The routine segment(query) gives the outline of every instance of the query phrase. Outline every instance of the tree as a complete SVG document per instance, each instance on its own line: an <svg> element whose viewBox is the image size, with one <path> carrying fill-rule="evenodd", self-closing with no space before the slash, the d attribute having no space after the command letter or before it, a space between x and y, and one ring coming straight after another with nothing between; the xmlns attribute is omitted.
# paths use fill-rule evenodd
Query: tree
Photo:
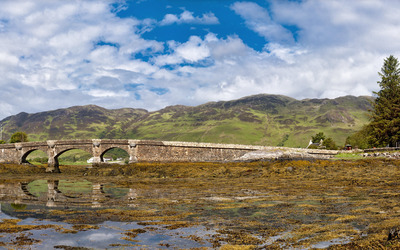
<svg viewBox="0 0 400 250"><path fill-rule="evenodd" d="M327 138L324 140L322 145L326 147L326 149L332 150L336 150L337 148L336 144L333 139L329 137L330 138Z"/></svg>
<svg viewBox="0 0 400 250"><path fill-rule="evenodd" d="M1 140L0 139L0 144L5 144L6 142L7 141Z"/></svg>
<svg viewBox="0 0 400 250"><path fill-rule="evenodd" d="M369 125L370 134L368 138L369 143L373 146L380 147L389 145L390 146L396 145L400 138L400 69L398 59L391 55L387 58L386 58L380 72L378 73L381 79L378 83L381 88L379 92L373 92L376 97L375 101L373 104L373 110L371 110L371 121Z"/></svg>
<svg viewBox="0 0 400 250"><path fill-rule="evenodd" d="M362 129L347 137L346 141L345 143L361 149L364 149L372 147L371 146L369 143L369 137L371 134L371 129L372 127L368 125L364 125Z"/></svg>
<svg viewBox="0 0 400 250"><path fill-rule="evenodd" d="M321 143L322 140L322 144L320 144L320 146L324 146L327 149L337 149L336 143L335 143L333 139L329 137L327 139L323 132L319 132L314 136L312 136L312 142L315 143ZM308 148L320 148L317 146L312 146Z"/></svg>
<svg viewBox="0 0 400 250"><path fill-rule="evenodd" d="M323 132L320 132L318 133L314 136L312 136L312 142L314 143L318 143L322 140L326 140L324 139L326 138Z"/></svg>
<svg viewBox="0 0 400 250"><path fill-rule="evenodd" d="M26 133L24 132L16 132L11 136L10 143L23 142L28 142L28 137Z"/></svg>

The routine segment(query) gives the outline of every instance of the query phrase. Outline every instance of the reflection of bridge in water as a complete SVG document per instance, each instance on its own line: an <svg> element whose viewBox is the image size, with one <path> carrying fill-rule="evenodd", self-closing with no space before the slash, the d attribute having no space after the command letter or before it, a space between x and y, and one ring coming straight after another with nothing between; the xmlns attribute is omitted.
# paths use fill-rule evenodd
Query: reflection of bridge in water
<svg viewBox="0 0 400 250"><path fill-rule="evenodd" d="M15 182L0 184L0 201L17 204L44 205L47 207L91 207L93 208L106 207L118 205L135 206L135 202L137 195L136 190L131 188L126 188L126 194L120 197L113 197L113 195L107 192L104 187L105 184L99 183L92 183L92 188L91 192L73 193L76 195L64 194L59 188L59 180L47 180L47 194L38 196L29 192L28 182Z"/></svg>

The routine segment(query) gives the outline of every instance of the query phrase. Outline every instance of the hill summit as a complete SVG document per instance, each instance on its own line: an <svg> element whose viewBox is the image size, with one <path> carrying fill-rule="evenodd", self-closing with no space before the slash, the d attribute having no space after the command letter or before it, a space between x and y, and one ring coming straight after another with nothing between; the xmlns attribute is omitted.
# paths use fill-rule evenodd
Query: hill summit
<svg viewBox="0 0 400 250"><path fill-rule="evenodd" d="M346 138L368 122L368 111L371 107L372 97L360 97L348 96L331 99L311 99L297 100L286 96L261 94L230 101L212 102L193 107L180 105L170 106L160 110L152 112L142 109L125 108L119 109L107 109L94 105L78 106L31 114L23 112L0 121L4 128L3 138L8 139L15 131L23 131L27 133L31 141L41 141L53 139L82 139L101 138L118 139L123 138L205 142L247 144L275 146L302 147L307 146L311 136L323 131L328 137L332 137L338 145L344 144Z"/></svg>

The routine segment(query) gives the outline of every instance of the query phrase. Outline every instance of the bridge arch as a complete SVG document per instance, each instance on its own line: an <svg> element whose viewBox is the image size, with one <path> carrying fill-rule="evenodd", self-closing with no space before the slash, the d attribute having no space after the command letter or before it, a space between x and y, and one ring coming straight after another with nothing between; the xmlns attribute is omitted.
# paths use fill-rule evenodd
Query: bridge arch
<svg viewBox="0 0 400 250"><path fill-rule="evenodd" d="M25 152L23 154L20 161L22 163L27 163L31 164L28 159L31 154L32 153L36 151L39 151L45 153L42 155L46 155L46 162L47 162L49 157L46 150L45 152L43 149L39 148L34 148L29 150L28 150Z"/></svg>
<svg viewBox="0 0 400 250"><path fill-rule="evenodd" d="M69 147L71 148L64 149L55 154L54 158L54 162L55 166L59 167L59 160L60 156L69 151L74 150L78 150L83 151L87 153L92 157L93 157L93 152L85 147L79 148L81 147Z"/></svg>
<svg viewBox="0 0 400 250"><path fill-rule="evenodd" d="M104 157L107 153L111 153L113 151L117 151L117 155L118 154L121 154L122 158L127 158L128 160L130 156L129 151L130 150L126 147L122 146L110 146L105 148L104 148L102 153L100 154L100 158L101 162L105 162ZM119 153L118 152L119 150Z"/></svg>

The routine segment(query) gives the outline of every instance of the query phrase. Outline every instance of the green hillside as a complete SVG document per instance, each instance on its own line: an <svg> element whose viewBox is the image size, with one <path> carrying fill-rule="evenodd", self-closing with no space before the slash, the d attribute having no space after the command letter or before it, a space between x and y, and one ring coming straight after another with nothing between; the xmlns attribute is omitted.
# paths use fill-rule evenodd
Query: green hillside
<svg viewBox="0 0 400 250"><path fill-rule="evenodd" d="M313 99L297 100L289 97L276 95L255 95L231 101L212 102L193 107L180 105L167 107L158 111L151 112L141 109L133 109L129 108L112 110L108 110L94 105L80 106L32 114L22 113L7 118L2 121L5 129L4 136L7 140L14 131L23 131L27 132L31 141L55 139L124 138L224 143L229 143L297 147L306 147L312 135L322 131L327 136L333 138L338 145L342 145L350 134L358 130L368 122L368 111L371 107L370 101L372 97L361 97L347 96L334 99Z"/></svg>

